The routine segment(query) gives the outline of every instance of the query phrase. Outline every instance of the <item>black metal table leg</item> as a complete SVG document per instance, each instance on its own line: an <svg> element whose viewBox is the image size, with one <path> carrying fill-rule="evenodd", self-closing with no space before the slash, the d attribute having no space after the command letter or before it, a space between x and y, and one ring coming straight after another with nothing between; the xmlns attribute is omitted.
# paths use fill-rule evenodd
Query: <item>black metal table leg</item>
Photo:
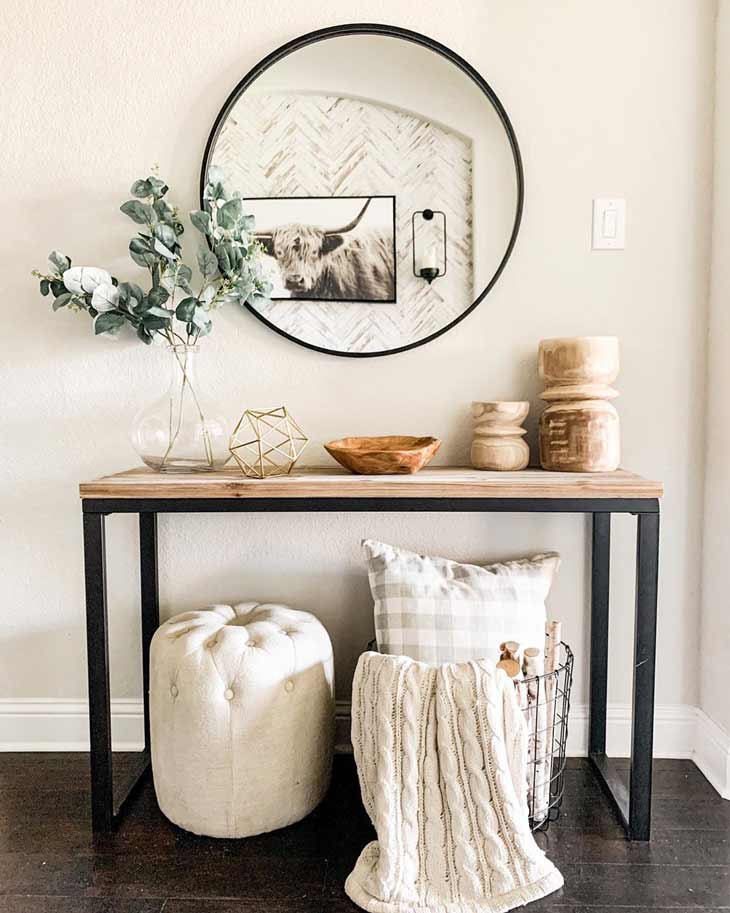
<svg viewBox="0 0 730 913"><path fill-rule="evenodd" d="M633 699L630 776L628 786L624 778L607 757L605 751L606 687L608 632L608 558L597 554L609 548L609 527L596 515L594 519L592 625L590 753L590 759L616 808L630 840L645 841L650 840L653 730L659 535L658 502L654 510L640 513L637 518L637 553Z"/></svg>
<svg viewBox="0 0 730 913"><path fill-rule="evenodd" d="M93 832L104 832L111 829L114 815L108 637L106 587L105 538L105 518L103 514L84 513L83 519L88 669L92 822Z"/></svg>
<svg viewBox="0 0 730 913"><path fill-rule="evenodd" d="M592 533L591 601L590 654L589 754L606 754L606 729L607 695L609 615L610 553L611 514L607 513L594 513L593 518Z"/></svg>
<svg viewBox="0 0 730 913"><path fill-rule="evenodd" d="M141 603L142 645L143 680L144 730L145 750L150 751L149 689L150 679L149 661L151 640L159 624L159 598L157 532L157 515L153 513L139 513L139 520Z"/></svg>
<svg viewBox="0 0 730 913"><path fill-rule="evenodd" d="M149 646L158 618L156 536L155 514L146 514L140 517L140 547L142 588L142 643L145 710L145 748L132 762L118 784L114 782L111 723L111 695L109 671L107 603L106 593L105 517L102 513L84 512L83 518L86 600L90 743L92 827L94 834L109 833L117 822L122 808L149 766L149 726L148 703L149 679Z"/></svg>
<svg viewBox="0 0 730 913"><path fill-rule="evenodd" d="M659 513L639 514L637 521L637 552L633 703L631 763L629 789L629 835L632 840L650 840L653 733L658 576L659 544Z"/></svg>

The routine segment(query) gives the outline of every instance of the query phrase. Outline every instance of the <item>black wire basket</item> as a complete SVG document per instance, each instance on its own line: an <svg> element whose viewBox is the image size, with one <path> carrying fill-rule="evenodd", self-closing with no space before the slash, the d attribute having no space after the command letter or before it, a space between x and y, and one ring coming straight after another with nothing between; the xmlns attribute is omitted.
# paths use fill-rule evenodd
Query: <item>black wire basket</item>
<svg viewBox="0 0 730 913"><path fill-rule="evenodd" d="M525 715L528 731L527 796L530 825L533 832L547 830L551 821L559 817L564 791L570 698L573 670L573 653L568 645L561 641L558 663L554 671L514 681L519 701Z"/></svg>

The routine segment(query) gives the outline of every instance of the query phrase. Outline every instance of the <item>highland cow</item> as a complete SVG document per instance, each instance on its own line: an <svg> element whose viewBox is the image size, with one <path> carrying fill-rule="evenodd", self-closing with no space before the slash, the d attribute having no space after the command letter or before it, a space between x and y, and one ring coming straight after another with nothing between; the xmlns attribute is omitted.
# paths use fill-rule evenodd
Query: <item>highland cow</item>
<svg viewBox="0 0 730 913"><path fill-rule="evenodd" d="M355 231L370 204L369 198L357 216L350 223L337 228L327 229L307 224L291 223L266 231L256 232L256 237L268 254L276 259L285 286L293 298L317 300L390 301L395 300L395 275L392 233L384 230L369 230Z"/></svg>

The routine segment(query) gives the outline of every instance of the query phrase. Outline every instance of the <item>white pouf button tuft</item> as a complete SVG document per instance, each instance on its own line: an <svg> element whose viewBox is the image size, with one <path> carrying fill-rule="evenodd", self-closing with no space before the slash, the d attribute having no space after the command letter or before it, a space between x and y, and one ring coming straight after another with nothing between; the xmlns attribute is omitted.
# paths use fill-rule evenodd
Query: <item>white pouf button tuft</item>
<svg viewBox="0 0 730 913"><path fill-rule="evenodd" d="M329 786L334 738L334 700L332 647L326 630L313 615L281 605L246 602L234 606L220 605L176 616L162 625L153 637L150 661L150 705L153 776L158 802L163 813L178 826L198 834L219 837L244 837L273 830L300 820L317 806Z"/></svg>

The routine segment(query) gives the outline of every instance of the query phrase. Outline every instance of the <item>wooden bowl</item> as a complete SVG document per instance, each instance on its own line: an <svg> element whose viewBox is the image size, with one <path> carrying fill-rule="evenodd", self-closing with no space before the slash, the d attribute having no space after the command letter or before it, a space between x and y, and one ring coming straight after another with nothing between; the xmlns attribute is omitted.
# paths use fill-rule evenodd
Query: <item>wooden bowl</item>
<svg viewBox="0 0 730 913"><path fill-rule="evenodd" d="M350 437L333 441L324 445L328 453L345 468L356 474L394 474L415 473L425 466L433 457L439 449L441 440L431 437L383 436L379 437Z"/></svg>

